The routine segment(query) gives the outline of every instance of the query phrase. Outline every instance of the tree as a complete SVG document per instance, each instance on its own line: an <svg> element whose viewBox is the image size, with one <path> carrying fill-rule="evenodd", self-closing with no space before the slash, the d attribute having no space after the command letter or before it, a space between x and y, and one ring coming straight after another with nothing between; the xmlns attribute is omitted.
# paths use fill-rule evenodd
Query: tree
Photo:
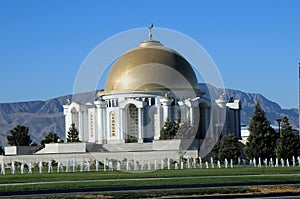
<svg viewBox="0 0 300 199"><path fill-rule="evenodd" d="M41 146L43 147L46 145L44 144L53 143L58 143L58 142L60 138L57 134L53 132L49 132L47 136L41 141Z"/></svg>
<svg viewBox="0 0 300 199"><path fill-rule="evenodd" d="M241 153L240 154L239 144L237 139L234 134L229 134L222 136L220 143L220 145L218 153L218 158L222 161L224 161L226 157L229 161L229 159L234 159L232 160L236 161L238 157L239 157Z"/></svg>
<svg viewBox="0 0 300 199"><path fill-rule="evenodd" d="M282 127L280 133L280 140L278 145L276 149L276 156L279 158L288 159L292 159L293 156L296 157L299 155L300 145L298 138L293 134L291 125L287 116L286 116L282 118Z"/></svg>
<svg viewBox="0 0 300 199"><path fill-rule="evenodd" d="M176 134L177 134L178 128L178 124L176 122L172 122L167 119L164 124L164 127L161 129L160 134L160 139L173 139Z"/></svg>
<svg viewBox="0 0 300 199"><path fill-rule="evenodd" d="M67 137L67 142L80 142L79 138L78 135L79 137L79 133L77 129L78 128L76 128L74 123L72 123L70 128L69 129Z"/></svg>
<svg viewBox="0 0 300 199"><path fill-rule="evenodd" d="M259 103L259 101L255 106L254 114L251 118L249 126L250 135L249 136L244 150L246 155L248 159L259 158L259 157L263 159L268 158L275 157L275 150L277 138L275 130L270 126L270 122L267 120L265 112L262 109Z"/></svg>
<svg viewBox="0 0 300 199"><path fill-rule="evenodd" d="M29 127L28 127L21 125L17 125L14 129L10 130L11 135L9 135L7 136L8 144L11 146L30 146L30 145L32 141L29 135Z"/></svg>

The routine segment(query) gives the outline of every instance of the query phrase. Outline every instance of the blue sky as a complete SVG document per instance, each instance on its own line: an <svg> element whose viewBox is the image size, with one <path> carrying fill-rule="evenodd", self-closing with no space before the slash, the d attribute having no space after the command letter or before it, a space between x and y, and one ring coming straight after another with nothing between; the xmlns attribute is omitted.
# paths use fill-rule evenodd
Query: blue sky
<svg viewBox="0 0 300 199"><path fill-rule="evenodd" d="M137 1L129 0L125 1L83 0L0 0L0 81L1 89L0 102L9 102L35 100L44 100L72 93L73 85L76 74L81 64L90 51L101 42L113 35L131 29L145 27L153 22L155 26L172 29L183 33L191 37L201 44L210 55L220 70L226 87L240 90L246 92L260 93L269 99L278 103L285 108L298 107L298 63L300 59L300 1L295 0L279 1L274 0L256 1L225 1L207 0L183 1L167 0Z"/></svg>

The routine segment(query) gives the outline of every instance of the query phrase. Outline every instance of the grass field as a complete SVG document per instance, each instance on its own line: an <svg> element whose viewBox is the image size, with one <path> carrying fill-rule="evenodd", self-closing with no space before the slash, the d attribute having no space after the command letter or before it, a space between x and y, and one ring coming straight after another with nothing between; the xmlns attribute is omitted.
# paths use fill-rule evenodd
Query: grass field
<svg viewBox="0 0 300 199"><path fill-rule="evenodd" d="M154 185L194 184L212 184L223 183L246 182L278 182L299 181L300 185L300 167L268 167L252 168L226 168L205 169L163 170L159 170L151 172L122 172L112 171L112 172L100 170L98 171L67 173L59 173L55 172L50 174L46 173L39 174L37 168L34 168L32 174L21 174L17 171L15 174L11 174L8 169L5 175L0 175L0 192L28 190L51 189L59 189L76 188L93 187L116 186L131 186Z"/></svg>

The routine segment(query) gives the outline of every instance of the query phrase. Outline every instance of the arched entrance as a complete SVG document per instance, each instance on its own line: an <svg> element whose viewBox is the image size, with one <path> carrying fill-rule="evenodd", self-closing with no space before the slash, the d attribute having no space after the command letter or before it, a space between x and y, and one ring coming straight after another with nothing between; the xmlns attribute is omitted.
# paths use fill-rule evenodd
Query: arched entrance
<svg viewBox="0 0 300 199"><path fill-rule="evenodd" d="M138 124L138 109L134 104L130 104L128 107L127 112L127 130L125 138L125 142L128 143L137 143L138 141L138 131L139 133Z"/></svg>

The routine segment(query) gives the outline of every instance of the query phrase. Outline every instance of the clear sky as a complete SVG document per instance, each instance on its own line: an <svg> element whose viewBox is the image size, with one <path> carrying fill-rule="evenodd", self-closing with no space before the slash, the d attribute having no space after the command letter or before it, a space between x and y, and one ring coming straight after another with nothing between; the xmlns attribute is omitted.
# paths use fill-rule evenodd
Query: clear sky
<svg viewBox="0 0 300 199"><path fill-rule="evenodd" d="M210 0L204 1L199 0L191 1L159 0L146 1L142 0L128 0L124 1L100 0L0 0L0 102L10 102L48 99L72 93L73 85L77 71L84 59L94 47L112 35L131 29L145 27L153 22L155 26L172 29L183 33L193 38L203 46L218 66L224 81L225 87L243 91L263 94L267 98L278 103L285 108L298 107L298 62L300 62L300 1L296 0L277 1L275 0L223 1Z"/></svg>

